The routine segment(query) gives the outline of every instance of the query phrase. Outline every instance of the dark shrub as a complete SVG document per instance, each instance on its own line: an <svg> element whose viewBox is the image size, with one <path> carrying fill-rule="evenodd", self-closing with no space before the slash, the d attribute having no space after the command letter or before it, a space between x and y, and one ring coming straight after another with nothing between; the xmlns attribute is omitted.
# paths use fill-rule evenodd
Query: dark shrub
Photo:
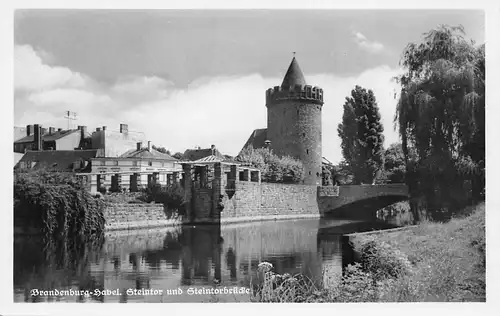
<svg viewBox="0 0 500 316"><path fill-rule="evenodd" d="M103 200L94 198L86 189L81 181L72 174L68 173L48 172L44 170L18 173L14 178L14 217L15 225L20 224L40 229L46 239L59 238L65 239L76 237L86 237L103 234L105 222L103 213L104 205Z"/></svg>
<svg viewBox="0 0 500 316"><path fill-rule="evenodd" d="M174 183L167 186L162 186L159 184L153 184L148 186L144 191L143 195L140 197L138 199L147 203L153 202L158 203L162 203L171 214L172 211L176 211L178 215L185 215L185 209L184 207L186 202L184 197L185 193L181 185L177 183Z"/></svg>
<svg viewBox="0 0 500 316"><path fill-rule="evenodd" d="M382 280L390 278L397 278L409 274L411 271L411 264L406 255L398 250L391 247L389 244L373 240L366 241L368 242L363 243L360 249L360 263L363 271L370 273L373 276L374 280Z"/></svg>

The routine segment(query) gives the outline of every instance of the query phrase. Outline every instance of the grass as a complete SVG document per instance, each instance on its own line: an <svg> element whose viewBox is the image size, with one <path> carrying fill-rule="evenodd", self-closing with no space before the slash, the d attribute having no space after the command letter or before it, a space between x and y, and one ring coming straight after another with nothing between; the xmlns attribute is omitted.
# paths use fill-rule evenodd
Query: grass
<svg viewBox="0 0 500 316"><path fill-rule="evenodd" d="M271 263L260 263L259 268L260 281L254 289L251 301L260 302L461 302L485 302L485 205L480 203L476 208L464 210L461 217L456 217L445 223L426 222L406 230L381 233L374 236L358 235L350 238L359 254L359 263L348 266L340 281L334 276L330 276L333 282L328 281L319 288L312 282L301 275L281 275L274 273Z"/></svg>
<svg viewBox="0 0 500 316"><path fill-rule="evenodd" d="M406 230L379 234L375 237L377 242L385 243L405 254L412 265L412 274L398 279L387 289L383 300L392 301L431 301L435 302L472 301L485 301L485 207L482 203L473 210L466 210L467 216L453 218L448 223L439 223L425 222L413 228ZM352 238L355 248L360 249L370 237L360 236ZM410 286L414 290L410 295L402 295Z"/></svg>

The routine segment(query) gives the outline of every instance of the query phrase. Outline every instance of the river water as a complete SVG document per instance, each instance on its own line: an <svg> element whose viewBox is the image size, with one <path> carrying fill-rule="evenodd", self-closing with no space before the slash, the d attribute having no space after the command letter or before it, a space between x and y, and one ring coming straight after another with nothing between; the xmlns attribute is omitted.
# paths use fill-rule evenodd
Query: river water
<svg viewBox="0 0 500 316"><path fill-rule="evenodd" d="M14 302L45 302L49 301L84 302L244 302L249 300L249 294L241 293L257 282L257 267L260 262L265 261L272 263L276 272L293 274L302 273L319 285L334 281L341 275L343 267L353 262L354 253L346 234L405 225L400 216L387 216L377 220L321 219L258 222L218 226L173 227L149 230L112 232L107 233L103 243L94 247L82 245L75 255L60 250L56 251L43 250L44 246L36 237L14 237ZM238 293L224 294L212 294L209 289L235 290ZM89 295L76 293L87 289Z"/></svg>

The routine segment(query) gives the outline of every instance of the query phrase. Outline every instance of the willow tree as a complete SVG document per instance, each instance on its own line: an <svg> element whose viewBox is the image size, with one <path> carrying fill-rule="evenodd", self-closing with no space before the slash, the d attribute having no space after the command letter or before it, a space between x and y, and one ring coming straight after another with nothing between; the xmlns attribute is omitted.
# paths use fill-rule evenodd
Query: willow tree
<svg viewBox="0 0 500 316"><path fill-rule="evenodd" d="M477 46L473 41L465 40L463 27L453 27L442 25L425 34L421 43L410 43L404 51L400 64L406 71L397 79L401 86L401 92L396 111L395 122L399 127L405 157L408 157L408 148L415 148L417 155L416 166L407 163L407 167L411 168L420 189L433 194L436 200L450 200L465 196L463 183L472 183L474 195L477 199L484 187L485 139L484 111L485 107L485 65L484 46Z"/></svg>

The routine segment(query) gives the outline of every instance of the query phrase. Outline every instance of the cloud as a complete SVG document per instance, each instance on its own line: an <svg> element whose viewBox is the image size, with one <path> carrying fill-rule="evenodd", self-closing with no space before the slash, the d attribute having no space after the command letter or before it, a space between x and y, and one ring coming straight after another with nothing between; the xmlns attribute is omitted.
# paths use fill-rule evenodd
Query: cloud
<svg viewBox="0 0 500 316"><path fill-rule="evenodd" d="M85 80L84 76L67 68L61 67L50 67L43 62L41 56L51 56L45 52L37 53L30 45L16 45L14 49L14 58L15 76L14 81L16 90L36 91L58 87L81 87L85 84Z"/></svg>
<svg viewBox="0 0 500 316"><path fill-rule="evenodd" d="M74 88L67 82L79 78L78 74L66 68L48 66L36 55L30 57L40 64L32 64L40 71L39 76L43 78L58 78L42 89L38 88L27 92L15 91L15 125L37 124L66 128L67 122L64 118L64 111L70 110L78 113L78 119L75 124L88 126L89 131L101 126L106 126L111 130L118 130L120 123L127 123L131 131L144 132L147 138L156 145L165 147L174 152L197 146L208 147L214 143L222 152L235 156L244 144L254 129L267 127L267 109L265 105L265 90L281 82L282 78L265 78L258 74L235 77L200 78L185 89L178 89L170 82L158 77L142 76L122 78L112 85L104 85L87 78ZM336 129L342 118L343 104L345 99L356 84L373 90L377 99L385 129L386 146L399 140L392 123L396 104L394 92L398 85L390 80L399 71L385 66L367 70L357 76L341 77L330 74L313 74L307 76L307 81L323 88L325 103L322 116L323 140L323 155L333 162L341 161L340 141ZM16 72L21 68L16 64ZM65 74L58 77L52 74ZM16 81L16 87L21 84Z"/></svg>
<svg viewBox="0 0 500 316"><path fill-rule="evenodd" d="M362 34L358 32L355 32L354 37L355 42L357 43L359 47L371 53L378 53L384 50L384 45L378 42L369 40Z"/></svg>
<svg viewBox="0 0 500 316"><path fill-rule="evenodd" d="M394 93L399 87L391 78L400 73L400 69L393 69L387 66L382 66L373 69L369 69L356 76L346 77L340 77L329 74L319 74L308 77L308 82L313 82L323 88L324 92L324 103L322 113L323 156L334 162L339 162L342 158L340 146L341 142L337 132L337 125L342 122L343 106L346 97L350 96L352 90L357 84L364 88L373 90L379 109L381 116L381 121L384 127L384 132L385 140L384 144L386 148L391 144L399 141L399 135L394 129L393 120L396 108L397 101L394 97Z"/></svg>

